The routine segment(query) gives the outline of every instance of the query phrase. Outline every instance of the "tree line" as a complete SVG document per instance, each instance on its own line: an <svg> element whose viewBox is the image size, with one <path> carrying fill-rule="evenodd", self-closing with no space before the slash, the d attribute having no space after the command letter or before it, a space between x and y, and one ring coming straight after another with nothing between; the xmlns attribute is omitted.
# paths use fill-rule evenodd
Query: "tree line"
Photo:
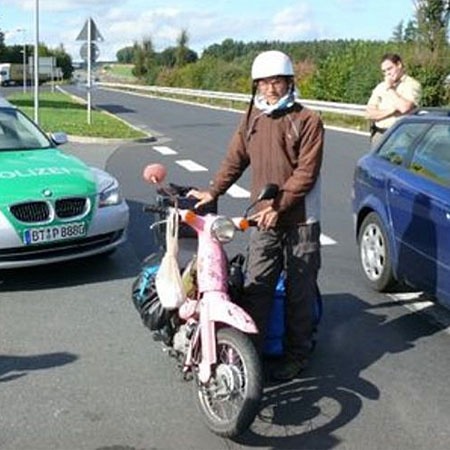
<svg viewBox="0 0 450 450"><path fill-rule="evenodd" d="M450 69L450 52L448 40L448 26L450 14L450 0L414 0L415 16L406 23L400 22L393 31L390 39L386 41L348 40L324 40L289 42L276 41L246 42L229 39L207 47L200 56L188 47L189 39L187 30L181 30L175 46L167 48L161 52L155 52L151 37L144 38L142 42L119 50L116 55L119 62L133 64L133 74L146 84L234 92L249 92L251 84L250 70L253 59L259 52L270 49L280 50L290 55L294 62L298 89L302 98L341 102L364 104L376 84L381 80L380 61L383 53L392 52L400 54L410 75L420 81L423 87L423 106L446 106L450 101L449 79Z"/></svg>
<svg viewBox="0 0 450 450"><path fill-rule="evenodd" d="M74 70L71 57L65 50L63 44L53 49L49 48L43 43L39 43L38 52L40 57L55 57L56 61L56 66L61 68L63 76L63 79L70 79ZM23 52L24 50L28 61L28 57L33 57L34 53L34 45L19 45L5 46L4 32L0 31L0 63L5 62L21 64L23 63Z"/></svg>

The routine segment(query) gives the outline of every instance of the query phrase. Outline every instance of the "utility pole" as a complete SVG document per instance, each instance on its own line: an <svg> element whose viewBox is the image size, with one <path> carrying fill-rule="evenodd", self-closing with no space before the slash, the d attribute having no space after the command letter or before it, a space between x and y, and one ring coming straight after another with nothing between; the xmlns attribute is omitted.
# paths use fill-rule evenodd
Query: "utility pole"
<svg viewBox="0 0 450 450"><path fill-rule="evenodd" d="M35 0L35 33L34 56L34 121L39 125L39 0Z"/></svg>
<svg viewBox="0 0 450 450"><path fill-rule="evenodd" d="M26 39L25 35L26 29L24 28L20 28L15 31L22 32L23 44L23 51L22 49L23 57L23 93L26 93L27 89L26 87L27 85L27 77L26 64L27 59L26 52Z"/></svg>

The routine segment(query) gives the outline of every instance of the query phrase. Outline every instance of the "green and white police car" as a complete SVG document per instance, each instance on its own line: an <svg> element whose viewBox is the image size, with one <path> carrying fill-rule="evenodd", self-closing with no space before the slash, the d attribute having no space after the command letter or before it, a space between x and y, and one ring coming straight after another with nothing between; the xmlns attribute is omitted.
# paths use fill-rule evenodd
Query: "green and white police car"
<svg viewBox="0 0 450 450"><path fill-rule="evenodd" d="M130 210L121 195L118 181L105 171L88 166L82 161L59 150L56 146L67 142L67 136L63 133L52 134L48 137L23 113L0 96L0 269L23 267L70 260L113 251L120 243L125 242Z"/></svg>

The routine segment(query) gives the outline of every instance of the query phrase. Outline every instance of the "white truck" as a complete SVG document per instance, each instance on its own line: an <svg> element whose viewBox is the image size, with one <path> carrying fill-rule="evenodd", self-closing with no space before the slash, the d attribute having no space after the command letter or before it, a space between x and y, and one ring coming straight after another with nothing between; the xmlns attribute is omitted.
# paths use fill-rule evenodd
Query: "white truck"
<svg viewBox="0 0 450 450"><path fill-rule="evenodd" d="M34 74L29 70L33 68L27 65L25 72L23 64L15 63L0 63L0 86L18 85L22 85L24 81L24 74L26 79L27 84L32 84L34 81ZM48 67L39 67L39 84L43 83L52 79L52 74ZM56 69L60 69L55 67L55 73L53 76L55 79L56 75Z"/></svg>

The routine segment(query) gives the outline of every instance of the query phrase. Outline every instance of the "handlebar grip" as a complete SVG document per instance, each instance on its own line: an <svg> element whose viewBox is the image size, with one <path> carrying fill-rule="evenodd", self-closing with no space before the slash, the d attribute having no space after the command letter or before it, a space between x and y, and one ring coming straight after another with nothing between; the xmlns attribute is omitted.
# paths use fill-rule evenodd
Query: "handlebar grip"
<svg viewBox="0 0 450 450"><path fill-rule="evenodd" d="M149 212L161 214L165 214L167 211L167 207L165 207L158 205L149 204L143 206L143 211L145 212Z"/></svg>

